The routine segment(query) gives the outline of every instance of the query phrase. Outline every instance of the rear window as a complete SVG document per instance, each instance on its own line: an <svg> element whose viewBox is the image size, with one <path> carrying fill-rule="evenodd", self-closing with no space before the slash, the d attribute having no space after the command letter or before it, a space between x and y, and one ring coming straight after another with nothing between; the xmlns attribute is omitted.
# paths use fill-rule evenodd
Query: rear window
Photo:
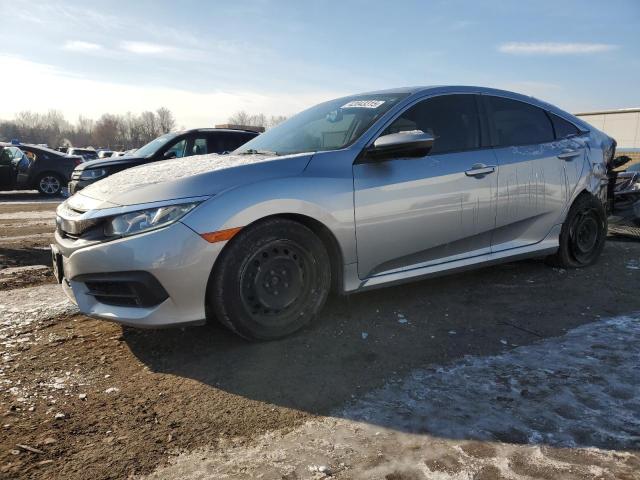
<svg viewBox="0 0 640 480"><path fill-rule="evenodd" d="M529 104L515 100L491 96L487 96L490 114L496 136L495 142L497 146L525 145L546 143L554 140L554 131L550 120L544 110Z"/></svg>
<svg viewBox="0 0 640 480"><path fill-rule="evenodd" d="M580 130L573 124L550 112L549 114L551 118L557 139L561 139L580 134Z"/></svg>
<svg viewBox="0 0 640 480"><path fill-rule="evenodd" d="M219 153L230 152L235 150L256 136L255 135L243 133L223 132L217 132L210 135L210 153Z"/></svg>

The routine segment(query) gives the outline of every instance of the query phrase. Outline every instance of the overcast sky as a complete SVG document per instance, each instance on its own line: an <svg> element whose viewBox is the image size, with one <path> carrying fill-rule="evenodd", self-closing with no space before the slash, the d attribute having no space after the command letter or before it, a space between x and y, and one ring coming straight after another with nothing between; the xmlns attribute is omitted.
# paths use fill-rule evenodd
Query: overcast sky
<svg viewBox="0 0 640 480"><path fill-rule="evenodd" d="M72 121L80 114L94 118L105 112L124 113L167 106L175 113L179 125L187 127L208 126L224 121L237 110L287 116L317 102L350 93L408 85L467 84L499 87L534 95L571 111L640 106L640 0L475 1L423 1L317 0L313 2L264 0L202 1L74 1L0 0L0 14L4 24L0 32L0 118L11 118L17 111L59 109Z"/></svg>

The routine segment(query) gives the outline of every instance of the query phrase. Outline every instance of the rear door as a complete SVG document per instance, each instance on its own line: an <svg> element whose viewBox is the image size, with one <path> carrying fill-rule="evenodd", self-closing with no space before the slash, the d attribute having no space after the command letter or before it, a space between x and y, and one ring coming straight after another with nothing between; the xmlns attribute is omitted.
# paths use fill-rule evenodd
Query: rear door
<svg viewBox="0 0 640 480"><path fill-rule="evenodd" d="M514 99L489 95L483 95L490 126L498 168L496 227L491 239L491 248L493 252L534 244L544 239L554 226L562 222L561 215L577 181L576 174L572 174L570 180L565 169L565 162L578 157L582 152L576 146L570 154L565 143L556 141L552 121L546 111L534 105ZM571 158L563 159L566 154Z"/></svg>
<svg viewBox="0 0 640 480"><path fill-rule="evenodd" d="M555 148L559 149L558 158L564 161L562 162L567 182L566 195L565 199L568 203L571 199L584 170L586 161L586 143L588 138L588 134L582 131L571 122L553 113L547 112L553 124L557 147Z"/></svg>
<svg viewBox="0 0 640 480"><path fill-rule="evenodd" d="M492 149L482 147L481 122L476 94L459 94L432 97L408 107L381 135L419 129L436 137L432 151L423 158L398 158L372 163L355 164L353 168L358 271L361 278L393 271L405 270L489 253L491 233L495 225L495 195L497 184L497 174Z"/></svg>

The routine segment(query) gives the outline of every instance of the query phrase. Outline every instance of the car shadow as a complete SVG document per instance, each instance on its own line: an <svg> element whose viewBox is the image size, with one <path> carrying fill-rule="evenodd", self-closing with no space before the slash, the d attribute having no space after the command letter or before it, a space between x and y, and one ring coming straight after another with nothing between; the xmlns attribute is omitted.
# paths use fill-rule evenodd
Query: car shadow
<svg viewBox="0 0 640 480"><path fill-rule="evenodd" d="M283 340L264 343L248 343L216 324L193 328L148 331L124 328L123 336L132 352L152 370L197 380L203 384L251 399L320 415L351 416L345 406L369 392L409 377L418 370L461 362L470 355L480 357L504 354L512 349L564 334L572 328L607 317L637 310L633 286L621 279L625 267L620 245L606 249L602 260L590 269L570 271L550 268L539 260L520 262L343 297L332 296L317 322L301 332ZM629 447L624 442L613 439L598 440L598 431L582 432L576 444L616 449ZM525 396L509 401L504 414L519 418L536 414ZM366 421L399 430L415 430L415 424L387 416L376 420L375 416ZM465 428L464 422L446 434L446 428L437 433L457 438L485 438L471 427ZM520 443L534 441L518 430L494 435L495 439ZM502 395L499 382L486 386L485 395L490 399ZM477 414L477 409L469 409L469 416ZM564 425L572 421L568 414Z"/></svg>

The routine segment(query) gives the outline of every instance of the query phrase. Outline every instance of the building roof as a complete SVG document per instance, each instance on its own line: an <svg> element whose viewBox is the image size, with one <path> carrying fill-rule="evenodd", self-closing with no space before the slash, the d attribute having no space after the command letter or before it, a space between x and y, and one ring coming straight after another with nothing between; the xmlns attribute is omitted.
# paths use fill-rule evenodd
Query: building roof
<svg viewBox="0 0 640 480"><path fill-rule="evenodd" d="M588 112L576 113L573 115L578 116L598 115L607 114L614 114L629 113L633 113L640 112L640 107L635 107L633 108L616 109L608 110L604 110Z"/></svg>

